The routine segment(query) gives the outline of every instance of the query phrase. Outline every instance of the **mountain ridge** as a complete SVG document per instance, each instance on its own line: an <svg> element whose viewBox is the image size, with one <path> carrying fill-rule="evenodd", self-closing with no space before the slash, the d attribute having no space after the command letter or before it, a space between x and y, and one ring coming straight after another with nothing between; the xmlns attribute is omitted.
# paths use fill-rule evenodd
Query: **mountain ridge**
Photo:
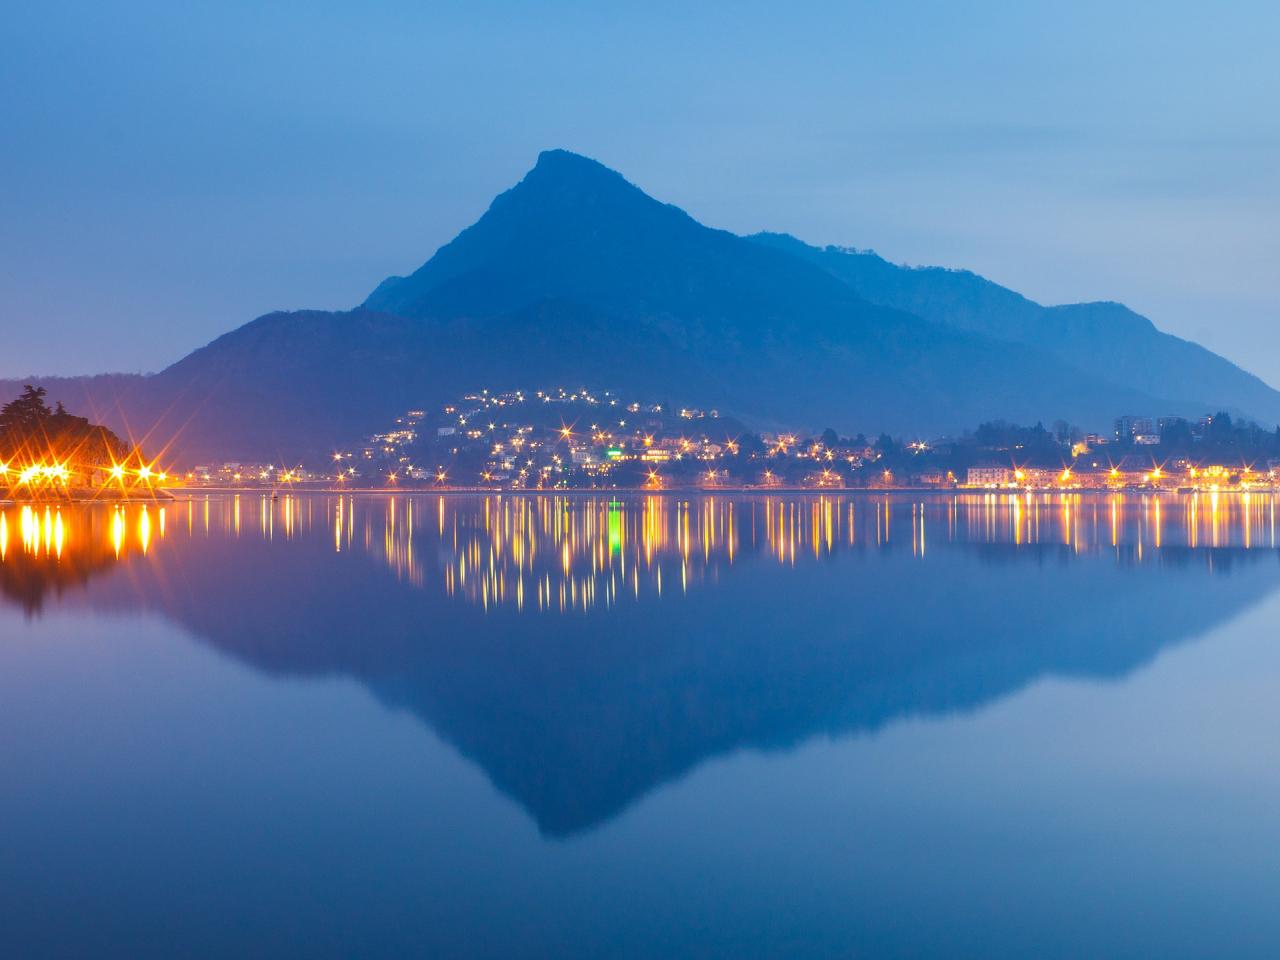
<svg viewBox="0 0 1280 960"><path fill-rule="evenodd" d="M873 252L838 246L814 247L788 234L765 232L747 238L813 262L848 283L861 296L874 303L896 307L948 325L1038 347L1068 363L1116 382L1128 382L1141 391L1174 393L1175 399L1195 400L1214 410L1230 408L1273 423L1280 422L1280 394L1258 377L1196 343L1160 330L1150 319L1115 301L1105 300L1045 306L970 270L893 264ZM1194 384L1195 393L1170 390L1170 377Z"/></svg>
<svg viewBox="0 0 1280 960"><path fill-rule="evenodd" d="M1147 326L1134 337L1168 337L1124 308L1044 307L970 272L909 271L836 248L815 248L782 234L743 237L703 225L677 207L658 201L603 164L565 151L545 151L520 182L497 196L481 216L406 277L386 277L355 310L272 312L232 330L156 374L134 380L61 380L53 398L84 402L106 422L136 436L175 438L170 450L186 459L305 458L381 429L404 409L439 404L468 389L558 384L606 388L718 407L756 424L937 435L998 418L1031 423L1061 418L1100 428L1122 412L1198 415L1217 409L1252 410L1235 399L1232 384L1280 421L1280 394L1221 358L1181 340L1165 363L1184 371L1189 347L1223 401L1155 376L1117 377L1113 368L1146 344L1126 344L1110 367L1080 353L1098 349L1083 332Z"/></svg>

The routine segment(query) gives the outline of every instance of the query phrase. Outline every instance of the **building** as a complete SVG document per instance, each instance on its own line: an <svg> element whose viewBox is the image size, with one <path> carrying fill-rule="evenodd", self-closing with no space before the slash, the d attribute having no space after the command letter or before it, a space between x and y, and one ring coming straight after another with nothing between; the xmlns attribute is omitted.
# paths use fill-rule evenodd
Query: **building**
<svg viewBox="0 0 1280 960"><path fill-rule="evenodd" d="M1123 457L1109 469L1107 476L1108 486L1119 487L1138 487L1153 486L1158 487L1166 484L1172 479L1167 472L1154 462L1149 455L1131 454Z"/></svg>
<svg viewBox="0 0 1280 960"><path fill-rule="evenodd" d="M913 474L909 477L909 483L914 486L931 487L940 487L949 486L954 480L951 474L940 470L930 470L924 472Z"/></svg>
<svg viewBox="0 0 1280 960"><path fill-rule="evenodd" d="M1155 433L1155 427L1151 419L1147 417L1129 416L1122 416L1116 419L1114 427L1115 439L1120 442L1127 442L1140 435L1150 435Z"/></svg>
<svg viewBox="0 0 1280 960"><path fill-rule="evenodd" d="M1044 488L1053 486L1061 479L1061 471L1041 468L1023 468L1015 471L1014 478L1018 486L1030 488Z"/></svg>
<svg viewBox="0 0 1280 960"><path fill-rule="evenodd" d="M1014 480L1014 472L1010 467L992 466L969 467L967 474L967 485L977 487L1001 487L1011 485Z"/></svg>

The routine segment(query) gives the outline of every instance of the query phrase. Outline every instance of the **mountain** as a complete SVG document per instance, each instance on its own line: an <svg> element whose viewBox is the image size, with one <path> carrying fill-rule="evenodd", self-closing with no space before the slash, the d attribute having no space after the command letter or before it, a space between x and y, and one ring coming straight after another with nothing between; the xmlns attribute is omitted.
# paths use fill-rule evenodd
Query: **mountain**
<svg viewBox="0 0 1280 960"><path fill-rule="evenodd" d="M532 304L540 304L547 317L561 316L568 305L585 305L598 312L618 350L644 362L621 386L660 392L675 391L758 418L915 432L954 429L996 416L1033 421L1060 415L1094 423L1109 420L1118 408L1162 406L1159 396L1102 381L1032 347L1008 343L867 302L839 278L794 256L761 256L762 245L701 225L678 208L660 203L597 162L562 151L547 152L518 186L498 197L484 216L411 275L384 280L363 307L426 320L505 317ZM598 362L596 355L575 349L576 324L565 322L560 349L581 359L570 369L589 370Z"/></svg>
<svg viewBox="0 0 1280 960"><path fill-rule="evenodd" d="M1027 422L1060 418L1096 427L1125 412L1198 414L1223 405L1269 418L1274 391L1202 350L1207 390L1153 372L1139 383L1116 360L1097 362L1088 352L1106 353L1121 324L1098 321L1095 343L1068 307L1056 314L1031 303L1021 323L978 298L968 311L933 309L943 295L890 297L891 283L866 283L837 256L792 242L738 236L702 225L674 206L661 203L594 160L559 150L545 152L519 184L497 197L484 215L409 276L387 278L355 311L270 313L219 338L155 376L134 380L46 382L51 395L137 437L168 444L174 460L308 458L381 428L407 408L439 405L465 390L589 386L730 411L761 427L781 425L931 435L998 418ZM1035 311L1064 318L1080 345L1072 353L1069 336L1014 335L1011 330L1046 325ZM1016 295L975 278L994 305Z"/></svg>
<svg viewBox="0 0 1280 960"><path fill-rule="evenodd" d="M1173 398L1180 406L1199 401L1208 412L1230 408L1271 425L1280 421L1280 393L1255 376L1197 344L1160 331L1151 321L1117 302L1094 302L1047 307L971 272L934 267L910 267L892 264L872 252L829 246L819 249L786 234L760 233L749 239L816 264L849 285L860 297L877 304L903 310L948 326L1038 348L1073 366L1114 383L1125 383L1140 391Z"/></svg>

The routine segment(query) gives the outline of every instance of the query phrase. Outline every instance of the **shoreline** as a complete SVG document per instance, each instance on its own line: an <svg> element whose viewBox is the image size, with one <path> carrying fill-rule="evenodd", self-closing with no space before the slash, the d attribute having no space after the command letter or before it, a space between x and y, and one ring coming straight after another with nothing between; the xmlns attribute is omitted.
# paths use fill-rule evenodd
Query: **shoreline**
<svg viewBox="0 0 1280 960"><path fill-rule="evenodd" d="M54 496L0 497L0 504L31 505L46 505L101 503L160 503L171 502L177 499L168 487L162 490L153 490L143 494L132 495L127 493L104 496L96 492L69 492L65 495Z"/></svg>
<svg viewBox="0 0 1280 960"><path fill-rule="evenodd" d="M1037 488L917 487L835 487L825 488L772 486L768 487L746 486L654 488L637 487L538 489L518 489L483 487L347 487L295 485L287 490L212 486L166 488L175 497L195 497L201 494L281 496L309 494L386 496L392 495L443 496L508 495L515 496L698 495L794 495L823 496L842 495L871 496L892 494L969 495L1104 494L1165 494L1184 495L1217 493L1238 495L1250 493L1271 494L1280 493L1280 486L1222 489L1217 491L1186 488L1136 488L1082 487L1066 489Z"/></svg>

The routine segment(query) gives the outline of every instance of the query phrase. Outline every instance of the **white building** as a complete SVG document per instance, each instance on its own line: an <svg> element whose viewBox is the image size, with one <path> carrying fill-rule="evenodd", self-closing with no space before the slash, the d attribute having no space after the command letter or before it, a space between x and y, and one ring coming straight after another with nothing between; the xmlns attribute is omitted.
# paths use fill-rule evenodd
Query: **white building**
<svg viewBox="0 0 1280 960"><path fill-rule="evenodd" d="M996 466L980 466L978 467L969 467L967 475L967 485L981 487L1000 487L1010 485L1014 480L1014 473L1011 468Z"/></svg>

